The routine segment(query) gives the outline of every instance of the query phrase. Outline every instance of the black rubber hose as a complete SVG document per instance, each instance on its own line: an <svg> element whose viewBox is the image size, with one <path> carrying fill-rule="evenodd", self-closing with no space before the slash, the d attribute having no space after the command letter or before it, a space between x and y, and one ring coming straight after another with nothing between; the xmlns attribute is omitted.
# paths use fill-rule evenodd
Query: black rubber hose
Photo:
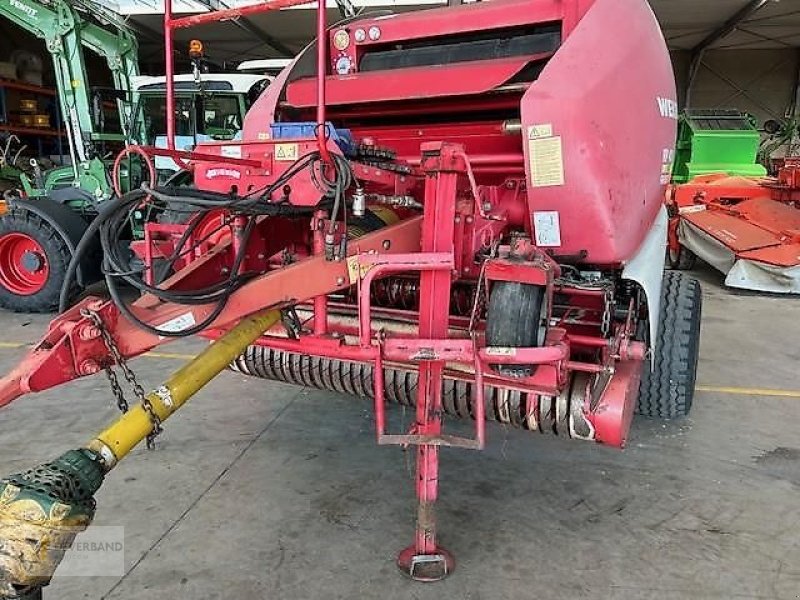
<svg viewBox="0 0 800 600"><path fill-rule="evenodd" d="M319 162L319 154L312 153L295 162L278 180L260 190L252 191L241 197L188 188L143 188L101 205L99 212L83 236L70 263L65 279L66 285L70 282L93 237L98 234L104 254L103 272L112 299L122 313L139 327L154 334L170 337L181 337L195 334L209 326L221 313L231 295L255 274L238 274L244 260L247 246L258 216L302 217L310 215L322 205L333 206L332 222L336 220L346 190L352 180L352 172L343 157L334 157L335 179L329 181L321 171L319 181L315 176L314 163ZM166 205L179 204L197 209L186 211L202 214L214 209L225 209L236 215L249 216L238 252L234 258L230 276L226 279L201 289L189 290L166 290L147 284L142 276L131 270L130 257L122 254L121 239L130 223L131 211L147 195ZM206 305L217 303L209 316L200 323L179 332L164 331L137 318L121 296L119 286L120 279L142 292L149 293L165 301L187 305ZM323 195L323 201L313 206L294 206L285 202L275 203L269 201L276 190L280 190L302 170L310 167L312 179ZM200 220L199 215L182 236L168 261L170 266L174 264ZM64 286L59 300L60 310L66 310L68 299L68 285Z"/></svg>
<svg viewBox="0 0 800 600"><path fill-rule="evenodd" d="M119 309L129 320L142 329L156 335L167 337L184 337L194 335L204 330L214 322L224 309L230 295L245 282L241 280L237 285L234 276L224 283L230 283L226 293L218 301L211 313L202 321L188 328L175 332L163 330L146 323L133 314L119 293L114 275L106 268L106 282L112 299ZM255 222L251 220L243 236L244 239L240 250L236 255L232 269L232 273L237 272L245 256L245 250L246 242L252 231L252 224ZM168 299L170 295L164 290L158 290L159 296ZM210 302L202 302L207 305Z"/></svg>
<svg viewBox="0 0 800 600"><path fill-rule="evenodd" d="M202 331L212 324L224 309L227 302L227 298L219 301L210 315L201 322L189 328L175 332L163 330L152 326L138 318L129 308L124 299L120 295L113 277L106 274L106 280L110 295L113 301L122 314L138 327L156 335L167 337L184 337L194 335Z"/></svg>
<svg viewBox="0 0 800 600"><path fill-rule="evenodd" d="M97 234L105 220L118 209L113 199L101 205L97 216L94 218L87 228L76 247L66 271L59 297L59 313L63 312L67 309L69 301L69 294L71 285L81 261L92 242L95 234ZM132 192L138 194L140 198L144 197L144 192Z"/></svg>
<svg viewBox="0 0 800 600"><path fill-rule="evenodd" d="M240 206L239 201L226 195L210 193L199 190L191 190L192 193L186 193L190 190L181 190L181 195L171 195L167 188L149 188L144 186L144 190L158 200L167 203L176 203L207 208L222 208L238 210ZM290 217L308 216L318 210L319 206L296 206L288 204L274 203L266 203L251 198L245 205L255 207L254 214L275 217L283 216Z"/></svg>

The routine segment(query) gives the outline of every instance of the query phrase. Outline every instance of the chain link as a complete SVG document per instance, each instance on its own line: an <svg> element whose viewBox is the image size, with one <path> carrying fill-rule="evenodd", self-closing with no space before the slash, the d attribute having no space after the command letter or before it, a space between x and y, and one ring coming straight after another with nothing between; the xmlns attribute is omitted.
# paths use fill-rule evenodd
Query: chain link
<svg viewBox="0 0 800 600"><path fill-rule="evenodd" d="M113 394L116 400L117 407L122 414L126 413L129 409L129 405L122 389L120 385L115 371L110 366L106 366L104 369Z"/></svg>
<svg viewBox="0 0 800 600"><path fill-rule="evenodd" d="M143 388L137 379L135 374L121 353L114 339L97 312L90 309L84 309L80 310L82 316L89 319L98 330L106 347L116 363L122 371L124 377L147 414L152 426L151 432L147 435L146 444L148 449L154 449L154 439L163 432L160 419L156 413ZM104 369L119 410L124 414L129 411L129 404L119 383L117 375L110 365L106 365Z"/></svg>
<svg viewBox="0 0 800 600"><path fill-rule="evenodd" d="M610 333L614 308L613 293L610 289L606 289L604 293L604 308L602 317L601 330L603 337L607 337Z"/></svg>

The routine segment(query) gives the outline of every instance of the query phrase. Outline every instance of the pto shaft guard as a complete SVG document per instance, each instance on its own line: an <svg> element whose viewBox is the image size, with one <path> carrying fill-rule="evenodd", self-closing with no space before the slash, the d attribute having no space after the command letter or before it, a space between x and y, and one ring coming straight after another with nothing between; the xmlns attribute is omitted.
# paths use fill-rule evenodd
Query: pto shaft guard
<svg viewBox="0 0 800 600"><path fill-rule="evenodd" d="M62 559L78 534L89 526L95 514L94 495L100 487L107 472L153 431L155 423L144 405L138 405L121 416L83 448L69 451L53 461L0 480L0 598L17 598L49 583ZM160 422L172 415L198 391L223 370L265 331L277 323L280 318L280 311L271 309L246 318L171 376L164 385L146 395L150 408Z"/></svg>

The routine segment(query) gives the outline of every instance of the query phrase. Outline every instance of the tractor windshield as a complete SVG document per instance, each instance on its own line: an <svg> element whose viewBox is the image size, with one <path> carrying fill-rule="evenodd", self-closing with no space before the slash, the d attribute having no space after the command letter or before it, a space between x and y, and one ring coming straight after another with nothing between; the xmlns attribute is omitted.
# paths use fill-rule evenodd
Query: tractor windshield
<svg viewBox="0 0 800 600"><path fill-rule="evenodd" d="M176 137L185 142L185 138L190 138L192 144L206 140L229 140L234 138L242 128L243 106L240 96L230 94L210 95L192 94L176 96L175 113ZM150 145L159 145L160 139L166 137L166 100L163 94L141 95L137 110L135 131L140 132L141 142Z"/></svg>
<svg viewBox="0 0 800 600"><path fill-rule="evenodd" d="M177 95L175 99L175 149L192 151L200 142L234 140L241 135L242 124L247 102L243 95L238 93L185 93ZM140 94L132 130L139 144L167 148L166 99L164 91ZM171 158L164 156L155 156L155 164L160 180L179 170L179 166Z"/></svg>

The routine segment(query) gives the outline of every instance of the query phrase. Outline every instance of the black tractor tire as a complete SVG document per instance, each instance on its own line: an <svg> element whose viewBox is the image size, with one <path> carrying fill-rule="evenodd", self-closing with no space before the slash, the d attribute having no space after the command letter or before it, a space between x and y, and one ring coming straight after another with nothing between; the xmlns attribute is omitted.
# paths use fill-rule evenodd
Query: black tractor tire
<svg viewBox="0 0 800 600"><path fill-rule="evenodd" d="M545 287L521 283L504 281L494 283L491 291L486 320L486 342L489 347L538 347L543 342L540 338L545 295ZM495 364L490 366L501 375L519 378L531 376L535 370L535 365L503 365Z"/></svg>
<svg viewBox="0 0 800 600"><path fill-rule="evenodd" d="M689 249L681 245L676 253L670 249L667 250L667 264L670 269L682 271L686 270L690 270L695 267L697 260L697 256Z"/></svg>
<svg viewBox="0 0 800 600"><path fill-rule="evenodd" d="M678 271L665 271L663 280L660 315L654 360L649 356L645 358L638 400L637 413L642 416L669 420L687 416L691 410L694 393L700 341L702 302L701 286L697 280Z"/></svg>

